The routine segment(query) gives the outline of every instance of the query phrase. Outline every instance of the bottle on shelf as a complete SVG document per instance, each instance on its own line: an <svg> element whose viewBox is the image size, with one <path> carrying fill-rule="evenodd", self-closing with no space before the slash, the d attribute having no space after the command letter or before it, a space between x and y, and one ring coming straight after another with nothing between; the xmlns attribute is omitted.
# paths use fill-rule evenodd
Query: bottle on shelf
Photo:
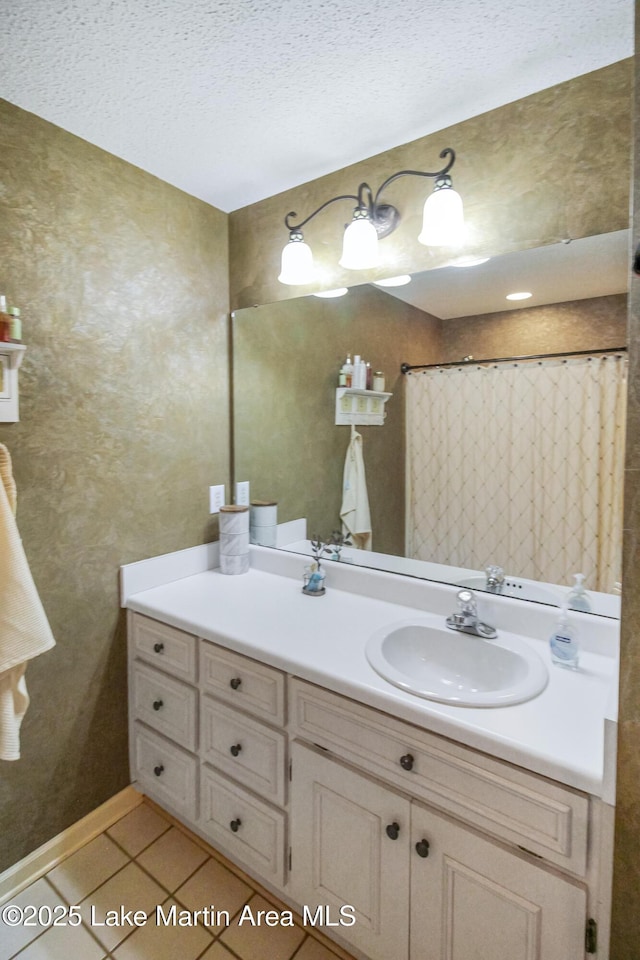
<svg viewBox="0 0 640 960"><path fill-rule="evenodd" d="M22 322L20 318L20 309L14 306L10 308L8 312L10 316L10 326L9 337L10 341L18 343L22 342Z"/></svg>
<svg viewBox="0 0 640 960"><path fill-rule="evenodd" d="M0 342L10 342L11 317L7 311L7 303L5 295L0 295Z"/></svg>
<svg viewBox="0 0 640 960"><path fill-rule="evenodd" d="M373 373L370 362L366 362L365 369L365 385L367 390L373 390Z"/></svg>
<svg viewBox="0 0 640 960"><path fill-rule="evenodd" d="M379 392L385 392L385 377L383 371L376 371L373 376L373 390Z"/></svg>
<svg viewBox="0 0 640 960"><path fill-rule="evenodd" d="M341 368L339 375L339 386L350 387L353 385L353 365L350 354L348 354L345 362Z"/></svg>

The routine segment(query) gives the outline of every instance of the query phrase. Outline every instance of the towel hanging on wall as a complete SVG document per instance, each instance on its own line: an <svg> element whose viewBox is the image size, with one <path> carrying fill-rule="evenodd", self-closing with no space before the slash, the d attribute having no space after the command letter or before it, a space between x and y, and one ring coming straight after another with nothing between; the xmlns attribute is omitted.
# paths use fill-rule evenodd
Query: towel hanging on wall
<svg viewBox="0 0 640 960"><path fill-rule="evenodd" d="M343 500L340 514L343 526L343 533L349 534L354 546L360 549L372 550L372 533L370 512L362 447L362 437L351 424L351 437L345 460L343 483Z"/></svg>
<svg viewBox="0 0 640 960"><path fill-rule="evenodd" d="M11 469L11 459L6 447L0 443L0 760L17 760L20 756L20 726L29 703L25 679L25 671L29 660L54 646L55 642L32 577L15 520L16 490Z"/></svg>

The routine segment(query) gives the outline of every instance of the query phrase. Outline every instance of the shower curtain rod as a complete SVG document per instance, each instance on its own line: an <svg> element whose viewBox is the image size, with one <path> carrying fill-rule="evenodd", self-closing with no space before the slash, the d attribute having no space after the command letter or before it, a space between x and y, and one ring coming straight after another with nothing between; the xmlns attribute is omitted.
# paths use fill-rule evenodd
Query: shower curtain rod
<svg viewBox="0 0 640 960"><path fill-rule="evenodd" d="M459 361L453 361L444 363L414 364L402 363L400 369L403 375L413 370L422 369L441 369L459 366L492 364L493 363L512 362L574 357L607 354L613 354L627 351L626 345L624 346L589 350L506 357L481 359L476 360L472 357L465 358Z"/></svg>

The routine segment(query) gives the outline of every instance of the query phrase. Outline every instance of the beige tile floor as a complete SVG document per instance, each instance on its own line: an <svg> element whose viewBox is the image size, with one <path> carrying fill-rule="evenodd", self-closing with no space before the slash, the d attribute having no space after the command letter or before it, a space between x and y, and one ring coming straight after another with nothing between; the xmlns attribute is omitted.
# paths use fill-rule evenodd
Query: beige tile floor
<svg viewBox="0 0 640 960"><path fill-rule="evenodd" d="M350 960L347 954L299 926L254 926L236 922L247 903L255 917L258 910L286 909L220 855L146 801L12 899L18 907L39 909L34 926L7 926L0 918L0 960L138 960ZM162 916L171 917L170 910L192 912L211 904L231 917L228 926L224 916L203 917L191 926L157 923L159 905ZM51 926L50 917L74 924ZM123 920L122 911L130 912L131 922ZM67 906L78 906L79 910L68 915Z"/></svg>

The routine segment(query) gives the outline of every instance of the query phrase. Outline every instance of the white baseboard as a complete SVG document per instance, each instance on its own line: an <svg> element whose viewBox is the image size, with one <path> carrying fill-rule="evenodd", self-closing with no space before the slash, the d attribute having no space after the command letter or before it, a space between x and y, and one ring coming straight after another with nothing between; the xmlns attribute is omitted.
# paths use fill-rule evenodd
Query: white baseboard
<svg viewBox="0 0 640 960"><path fill-rule="evenodd" d="M0 874L0 903L17 894L106 829L141 803L144 798L134 786L128 786L87 815Z"/></svg>

